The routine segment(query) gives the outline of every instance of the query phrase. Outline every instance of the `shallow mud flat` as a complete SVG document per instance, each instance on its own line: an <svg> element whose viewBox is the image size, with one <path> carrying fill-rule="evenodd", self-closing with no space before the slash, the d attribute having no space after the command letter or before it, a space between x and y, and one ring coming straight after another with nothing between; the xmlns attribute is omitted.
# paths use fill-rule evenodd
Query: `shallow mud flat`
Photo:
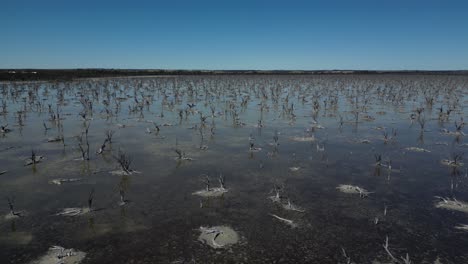
<svg viewBox="0 0 468 264"><path fill-rule="evenodd" d="M468 105L468 77L461 75L349 75L249 75L100 78L49 82L0 82L0 194L0 263L436 263L468 263L468 254L463 246L468 244L468 169L466 165Z"/></svg>

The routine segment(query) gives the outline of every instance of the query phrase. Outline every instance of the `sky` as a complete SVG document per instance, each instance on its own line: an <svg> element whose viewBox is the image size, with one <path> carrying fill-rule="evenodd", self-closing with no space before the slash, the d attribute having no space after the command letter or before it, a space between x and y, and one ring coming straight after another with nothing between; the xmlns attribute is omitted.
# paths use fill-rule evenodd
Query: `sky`
<svg viewBox="0 0 468 264"><path fill-rule="evenodd" d="M378 0L308 1L286 0L282 1L228 0L209 1L199 0L134 1L44 0L11 0L2 2L0 6L0 68L120 68L143 69L199 69L314 70L329 69L394 70L468 70L468 1L432 0Z"/></svg>

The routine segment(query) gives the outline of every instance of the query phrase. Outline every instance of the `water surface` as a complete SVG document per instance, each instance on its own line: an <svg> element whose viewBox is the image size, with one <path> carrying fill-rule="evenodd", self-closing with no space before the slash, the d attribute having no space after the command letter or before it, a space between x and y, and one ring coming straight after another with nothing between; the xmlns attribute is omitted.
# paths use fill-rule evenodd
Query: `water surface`
<svg viewBox="0 0 468 264"><path fill-rule="evenodd" d="M468 263L468 233L454 227L468 223L468 215L463 212L435 208L436 196L468 201L467 166L445 166L440 161L465 152L468 146L462 133L455 134L457 125L468 118L468 78L464 76L370 75L328 75L324 76L182 76L164 77L87 79L65 82L24 82L0 84L1 100L4 106L0 120L1 125L8 124L9 133L0 133L0 171L8 171L0 176L0 192L3 198L0 208L0 263L28 263L38 258L54 245L77 249L88 254L82 263L346 263L342 248L354 263L392 263L383 245L388 236L390 252L398 259L408 254L413 263ZM240 242L224 249L213 249L198 240L200 226L229 226L239 233ZM204 188L203 175L208 175L215 188L219 174L224 175L228 192L217 198L203 198L191 194ZM93 212L77 217L55 216L65 207L87 207L88 194L94 189ZM110 174L120 168L115 158L119 149L132 157L131 169L142 173L129 175ZM283 203L288 199L306 212L289 211L267 198L274 195L275 185L282 186ZM339 192L336 188L340 183L358 186L371 192L367 197ZM25 216L10 220L3 217L10 212L4 197L14 198L14 210L26 212ZM78 136L82 135L82 147L87 149L85 129L88 125L89 160L81 160ZM34 166L24 166L24 160L31 156L31 150L46 158ZM103 143L107 129L116 132L101 156L95 153ZM82 180L58 185L49 182L58 178L78 178ZM293 221L298 227L293 228L274 218L271 213ZM177 160L176 148L194 160ZM314 136L315 142L301 142L293 139ZM120 189L125 192L126 205L120 206ZM249 151L249 136L254 144L260 151ZM422 148L431 152L411 152L408 147ZM382 166L376 166L375 155L382 155ZM62 137L62 142L47 142L50 137ZM276 148L271 144L276 133L279 144ZM389 141L383 140L386 130Z"/></svg>

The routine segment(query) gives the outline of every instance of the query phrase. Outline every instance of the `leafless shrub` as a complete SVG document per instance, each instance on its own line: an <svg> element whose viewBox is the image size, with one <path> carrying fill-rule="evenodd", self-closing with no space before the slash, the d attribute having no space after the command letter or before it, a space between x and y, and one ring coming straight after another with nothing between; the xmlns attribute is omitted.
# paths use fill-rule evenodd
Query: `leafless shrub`
<svg viewBox="0 0 468 264"><path fill-rule="evenodd" d="M113 157L117 160L117 161L124 172L129 173L132 171L130 168L131 163L132 165L132 160L130 156L129 156L123 151L119 148L117 155Z"/></svg>

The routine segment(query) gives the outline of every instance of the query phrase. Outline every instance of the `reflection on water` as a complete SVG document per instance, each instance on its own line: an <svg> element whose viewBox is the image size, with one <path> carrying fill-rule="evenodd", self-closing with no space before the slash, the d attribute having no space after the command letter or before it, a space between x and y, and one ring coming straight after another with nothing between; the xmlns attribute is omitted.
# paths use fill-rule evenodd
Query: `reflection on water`
<svg viewBox="0 0 468 264"><path fill-rule="evenodd" d="M0 190L4 201L0 207L0 263L24 263L46 259L48 252L73 249L84 257L83 263L391 263L396 261L400 263L467 263L468 177L463 155L466 150L464 121L468 116L468 78L464 76L368 75L326 75L320 76L182 76L178 77L86 79L64 82L1 83ZM60 261L56 255L50 261Z"/></svg>

